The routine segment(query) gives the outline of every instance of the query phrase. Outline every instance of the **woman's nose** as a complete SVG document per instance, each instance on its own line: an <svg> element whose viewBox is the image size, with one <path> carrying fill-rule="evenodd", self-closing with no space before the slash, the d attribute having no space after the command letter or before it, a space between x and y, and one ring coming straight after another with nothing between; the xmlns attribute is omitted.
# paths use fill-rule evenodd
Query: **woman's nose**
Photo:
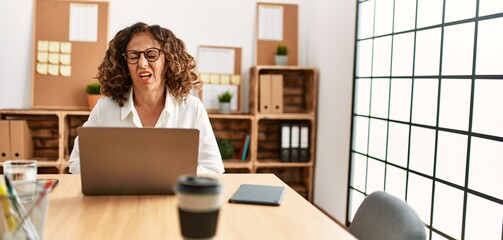
<svg viewBox="0 0 503 240"><path fill-rule="evenodd" d="M148 60L146 59L144 54L140 54L140 58L138 63L140 67L144 68L148 66Z"/></svg>

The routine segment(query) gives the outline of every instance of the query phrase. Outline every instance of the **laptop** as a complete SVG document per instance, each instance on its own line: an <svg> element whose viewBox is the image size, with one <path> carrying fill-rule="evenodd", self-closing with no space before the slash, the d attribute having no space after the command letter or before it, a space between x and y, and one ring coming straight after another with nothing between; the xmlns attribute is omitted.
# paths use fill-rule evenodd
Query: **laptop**
<svg viewBox="0 0 503 240"><path fill-rule="evenodd" d="M82 193L86 195L156 195L173 194L173 187L179 176L187 174L196 174L198 157L199 130L195 129L165 128L133 128L111 127L79 127L77 130L79 139Z"/></svg>

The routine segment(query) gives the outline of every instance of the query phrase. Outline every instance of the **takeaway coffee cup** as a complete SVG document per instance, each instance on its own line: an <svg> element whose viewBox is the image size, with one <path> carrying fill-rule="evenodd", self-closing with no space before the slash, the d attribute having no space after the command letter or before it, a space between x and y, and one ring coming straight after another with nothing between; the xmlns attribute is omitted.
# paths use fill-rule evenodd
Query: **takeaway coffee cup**
<svg viewBox="0 0 503 240"><path fill-rule="evenodd" d="M215 236L217 225L220 206L221 202L220 198L221 186L218 179L207 177L201 177L189 175L185 175L180 177L175 187L175 191L178 202L178 207L179 219L182 236L187 239L207 239Z"/></svg>

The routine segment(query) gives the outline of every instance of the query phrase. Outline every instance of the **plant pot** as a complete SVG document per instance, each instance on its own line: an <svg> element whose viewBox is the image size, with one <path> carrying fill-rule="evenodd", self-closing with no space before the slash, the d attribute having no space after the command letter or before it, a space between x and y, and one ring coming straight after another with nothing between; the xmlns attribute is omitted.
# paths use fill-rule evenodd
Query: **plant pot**
<svg viewBox="0 0 503 240"><path fill-rule="evenodd" d="M288 62L288 56L286 55L276 55L275 58L275 64L279 66L286 66Z"/></svg>
<svg viewBox="0 0 503 240"><path fill-rule="evenodd" d="M87 94L87 99L89 107L89 110L92 111L92 110L98 101L99 99L104 97L104 95L100 94Z"/></svg>
<svg viewBox="0 0 503 240"><path fill-rule="evenodd" d="M230 102L219 102L219 112L223 114L229 114L230 112L230 106L231 108Z"/></svg>

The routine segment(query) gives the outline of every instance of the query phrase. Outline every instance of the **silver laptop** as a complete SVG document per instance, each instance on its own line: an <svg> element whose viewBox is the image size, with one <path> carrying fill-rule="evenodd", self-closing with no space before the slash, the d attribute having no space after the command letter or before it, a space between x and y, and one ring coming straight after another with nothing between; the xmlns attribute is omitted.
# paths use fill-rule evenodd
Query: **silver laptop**
<svg viewBox="0 0 503 240"><path fill-rule="evenodd" d="M198 155L199 130L195 129L151 128L89 127L81 127L77 128L79 139L81 173L82 193L86 195L151 195L172 194L174 185L179 176L186 174L196 174Z"/></svg>

